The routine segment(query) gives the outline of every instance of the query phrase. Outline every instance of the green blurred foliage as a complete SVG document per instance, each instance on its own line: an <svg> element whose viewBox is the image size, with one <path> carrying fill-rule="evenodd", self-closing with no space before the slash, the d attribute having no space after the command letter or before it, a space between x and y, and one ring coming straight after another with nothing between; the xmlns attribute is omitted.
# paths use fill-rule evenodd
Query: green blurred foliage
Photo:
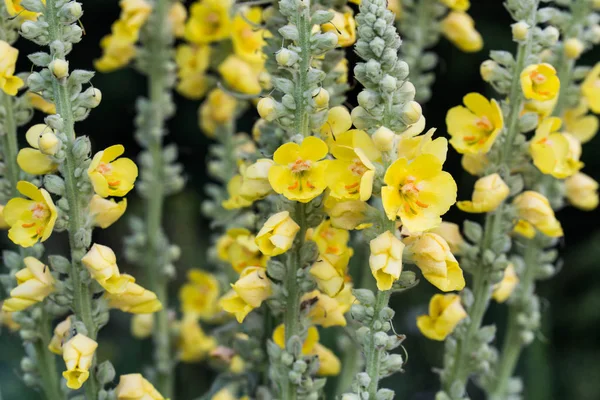
<svg viewBox="0 0 600 400"><path fill-rule="evenodd" d="M568 208L557 212L565 231L565 240L560 245L563 267L557 277L539 285L539 292L544 300L544 327L537 340L523 355L518 372L525 375L526 400L576 399L581 400L600 400L600 342L600 273L596 260L600 259L600 211L584 212ZM188 181L185 192L167 200L164 224L169 236L182 250L182 257L178 264L178 276L171 286L172 306L177 303L177 289L185 278L185 270L195 267L212 268L205 262L209 233L208 221L199 213L204 183L209 181L204 166L210 140L201 133L197 125L197 103L175 95L177 114L169 123L168 141L178 145ZM435 50L440 56L432 98L424 107L428 127L437 127L439 135L445 135L445 116L448 109L461 103L462 96L473 91L494 95L479 77L479 65L492 49L513 51L515 46L510 37L510 18L499 0L474 0L470 12L485 40L485 49L476 54L463 54L443 39ZM397 313L394 322L396 331L407 335L405 346L409 355L404 374L384 381L383 385L395 389L398 399L415 400L433 399L438 386L438 379L433 369L442 365L443 345L426 339L416 330L415 317L426 312L428 300L436 290L426 282L422 282L417 288L391 299ZM90 136L94 149L99 150L116 143L125 144L129 157L135 157L139 149L133 139L133 119L135 115L135 98L146 91L145 79L131 68L108 74L97 74L92 83L103 91L103 103L76 127L78 134ZM99 360L110 359L119 374L144 372L143 366L151 364L151 340L135 341L129 331L130 316L114 310L109 323L100 334ZM69 57L72 67L93 69L92 61L100 55L99 40L110 31L110 24L119 16L118 0L86 0L84 4L85 14L82 20L86 33L83 43L77 46ZM22 384L18 367L23 351L19 335L2 332L0 339L0 389L4 400L40 399L39 395ZM178 399L187 400L202 395L215 375L204 365L178 365L177 370ZM460 156L450 149L445 168L453 174L459 186L459 198L469 197L475 179L460 169ZM127 216L107 230L95 232L94 241L113 247L118 253L122 248L122 237L128 233ZM584 145L583 161L588 175L600 180L600 136ZM19 70L29 70L32 66L24 56L36 50L34 45L21 39L17 45L20 50ZM66 253L66 234L54 234L47 243L48 253ZM501 337L505 307L493 305L485 320L498 322ZM143 284L145 272L126 264L122 256L119 263L122 270L135 275ZM132 192L129 196L130 205L127 215L141 215L139 198ZM454 208L446 215L449 221L461 223L466 216ZM334 327L325 334L324 342L332 347L339 333ZM583 57L581 63L592 64L599 59L600 51L596 50ZM242 130L249 130L255 118L250 112L240 124ZM473 399L482 397L474 386L470 392ZM356 89L349 96L349 104L355 104ZM10 245L3 236L0 245L4 248ZM354 55L350 49L347 56L354 62ZM44 117L36 113L35 123ZM359 268L368 268L364 262Z"/></svg>

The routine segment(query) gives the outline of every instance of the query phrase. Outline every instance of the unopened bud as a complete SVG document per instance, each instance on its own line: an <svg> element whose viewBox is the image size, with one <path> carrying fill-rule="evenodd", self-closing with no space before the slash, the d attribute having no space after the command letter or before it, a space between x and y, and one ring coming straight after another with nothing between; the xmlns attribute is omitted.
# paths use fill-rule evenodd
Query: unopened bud
<svg viewBox="0 0 600 400"><path fill-rule="evenodd" d="M419 103L411 101L405 105L402 111L403 117L403 121L408 125L416 123L420 119L422 115L422 109Z"/></svg>
<svg viewBox="0 0 600 400"><path fill-rule="evenodd" d="M40 137L38 141L39 150L44 154L49 155L54 155L60 149L61 142L55 134L51 132L44 132Z"/></svg>
<svg viewBox="0 0 600 400"><path fill-rule="evenodd" d="M284 66L291 66L297 61L298 57L296 53L290 50L283 48L276 53L276 60L279 65Z"/></svg>
<svg viewBox="0 0 600 400"><path fill-rule="evenodd" d="M60 59L55 59L50 63L49 67L54 76L58 79L60 79L64 78L68 76L69 70L69 64L66 60Z"/></svg>
<svg viewBox="0 0 600 400"><path fill-rule="evenodd" d="M558 29L552 26L548 26L543 30L544 38L546 41L548 46L552 46L556 44L560 36L560 33Z"/></svg>
<svg viewBox="0 0 600 400"><path fill-rule="evenodd" d="M492 78L494 74L494 73L499 66L495 61L491 60L486 60L481 64L480 69L480 73L482 78L485 82L489 82Z"/></svg>
<svg viewBox="0 0 600 400"><path fill-rule="evenodd" d="M394 132L384 126L382 126L376 130L372 137L375 146L378 150L383 151L389 151L393 148L393 144L395 136Z"/></svg>
<svg viewBox="0 0 600 400"><path fill-rule="evenodd" d="M312 96L314 101L317 108L324 108L328 107L329 103L330 96L328 91L327 90L322 88L319 88L314 91Z"/></svg>
<svg viewBox="0 0 600 400"><path fill-rule="evenodd" d="M269 97L265 97L260 100L257 105L257 110L260 116L264 119L268 121L273 121L275 118L275 108L276 104L274 100Z"/></svg>
<svg viewBox="0 0 600 400"><path fill-rule="evenodd" d="M577 38L568 38L564 43L564 51L566 56L570 59L578 59L584 50L584 45L582 41Z"/></svg>
<svg viewBox="0 0 600 400"><path fill-rule="evenodd" d="M268 72L264 71L262 71L259 75L258 77L259 83L262 89L265 90L269 90L273 88L272 83L271 76Z"/></svg>
<svg viewBox="0 0 600 400"><path fill-rule="evenodd" d="M520 21L511 25L512 29L513 40L518 41L522 41L526 40L529 30L529 25L524 21Z"/></svg>
<svg viewBox="0 0 600 400"><path fill-rule="evenodd" d="M93 92L92 96L90 96L90 100L89 104L91 108L95 108L96 107L101 103L102 97L102 93L99 89L95 88L90 88ZM89 92L90 89L85 90Z"/></svg>

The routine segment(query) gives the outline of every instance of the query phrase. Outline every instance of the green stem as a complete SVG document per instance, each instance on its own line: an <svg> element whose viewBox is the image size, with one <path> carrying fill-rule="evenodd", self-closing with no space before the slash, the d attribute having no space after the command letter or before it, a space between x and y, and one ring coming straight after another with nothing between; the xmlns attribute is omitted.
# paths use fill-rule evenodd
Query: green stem
<svg viewBox="0 0 600 400"><path fill-rule="evenodd" d="M4 130L0 134L2 149L2 153L4 160L6 174L4 175L9 179L11 186L11 193L12 197L18 197L19 193L16 188L20 174L19 167L16 161L18 150L17 127L14 116L13 103L12 97L0 91L0 97L5 110L5 117L3 121Z"/></svg>
<svg viewBox="0 0 600 400"><path fill-rule="evenodd" d="M51 338L51 320L42 306L42 316L39 330L41 337L33 343L38 363L38 372L41 378L43 391L47 400L62 400L65 398L63 393L60 388L56 363L53 354L49 352L48 348Z"/></svg>
<svg viewBox="0 0 600 400"><path fill-rule="evenodd" d="M372 320L369 326L370 330L370 334L368 347L366 349L366 372L371 379L368 389L369 399L375 399L378 388L380 377L381 356L385 349L375 346L375 333L379 331L374 328L375 322L379 321L379 315L383 309L387 306L392 291L377 291L376 301Z"/></svg>
<svg viewBox="0 0 600 400"><path fill-rule="evenodd" d="M310 17L309 13L310 7L310 1L307 1L306 10L298 12L296 23L299 33L298 43L300 47L300 54L299 69L297 72L297 81L294 90L294 98L296 106L294 123L295 125L295 133L300 133L304 138L311 134L309 119L309 114L307 111L307 101L306 97L307 77L310 67L311 53L310 42L312 25L310 23Z"/></svg>
<svg viewBox="0 0 600 400"><path fill-rule="evenodd" d="M349 390L356 374L359 372L359 365L361 354L360 348L352 342L346 346L342 359L342 371L337 381L336 385L335 398L340 398L341 395Z"/></svg>
<svg viewBox="0 0 600 400"><path fill-rule="evenodd" d="M501 400L506 398L507 394L508 383L513 373L518 361L521 351L523 347L523 343L520 337L521 331L518 320L522 310L525 305L533 295L536 269L538 265L539 249L538 245L533 240L527 242L524 256L525 266L525 270L520 280L519 297L509 306L509 310L506 336L504 340L503 347L498 365L496 383L490 394L490 400Z"/></svg>

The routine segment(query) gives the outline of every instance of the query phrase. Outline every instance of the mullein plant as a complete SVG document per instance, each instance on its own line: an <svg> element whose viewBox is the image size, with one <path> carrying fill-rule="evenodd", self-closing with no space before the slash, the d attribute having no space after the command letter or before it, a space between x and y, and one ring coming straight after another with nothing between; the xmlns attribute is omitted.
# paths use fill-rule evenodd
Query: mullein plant
<svg viewBox="0 0 600 400"><path fill-rule="evenodd" d="M399 30L403 37L402 56L409 66L411 71L411 79L417 90L416 99L423 104L431 98L431 87L435 79L435 74L434 70L438 63L438 57L431 49L436 46L443 36L460 50L469 53L480 51L483 47L483 39L475 27L475 22L467 12L470 7L470 0L391 0L390 3L396 3L401 5L401 9L396 14Z"/></svg>

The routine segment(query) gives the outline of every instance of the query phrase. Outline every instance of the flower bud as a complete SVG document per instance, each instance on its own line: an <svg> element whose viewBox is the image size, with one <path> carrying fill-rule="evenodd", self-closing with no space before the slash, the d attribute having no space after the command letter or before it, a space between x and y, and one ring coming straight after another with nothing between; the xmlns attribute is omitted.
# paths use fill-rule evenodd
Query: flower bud
<svg viewBox="0 0 600 400"><path fill-rule="evenodd" d="M405 245L389 231L386 231L370 241L370 253L369 263L371 271L377 282L377 286L380 291L390 290L394 282L399 279L402 269L402 255Z"/></svg>
<svg viewBox="0 0 600 400"><path fill-rule="evenodd" d="M263 254L271 256L276 256L284 253L291 248L296 235L300 228L298 224L291 218L288 211L283 211L271 216L265 223L256 236L256 243Z"/></svg>
<svg viewBox="0 0 600 400"><path fill-rule="evenodd" d="M392 150L395 137L396 137L395 133L385 126L382 126L376 130L372 137L373 142L378 150L382 151L388 151Z"/></svg>
<svg viewBox="0 0 600 400"><path fill-rule="evenodd" d="M584 50L584 45L582 41L577 38L568 38L564 43L564 51L567 58L572 59L578 59L581 55Z"/></svg>
<svg viewBox="0 0 600 400"><path fill-rule="evenodd" d="M594 179L583 173L579 172L574 175L565 181L566 196L570 204L578 208L586 211L590 211L596 208L599 202L598 187L598 183Z"/></svg>
<svg viewBox="0 0 600 400"><path fill-rule="evenodd" d="M162 399L163 397L154 387L151 383L144 378L141 374L128 374L126 375L121 375L119 383L115 390L116 399L119 400L156 399Z"/></svg>
<svg viewBox="0 0 600 400"><path fill-rule="evenodd" d="M260 85L262 89L267 91L272 89L273 88L271 76L268 72L265 71L261 71L258 77L258 80Z"/></svg>
<svg viewBox="0 0 600 400"><path fill-rule="evenodd" d="M496 173L480 178L475 184L475 185L472 197L472 201L461 201L457 202L457 207L463 211L473 213L481 213L490 212L496 209L508 196L510 192L510 189L498 174Z"/></svg>
<svg viewBox="0 0 600 400"><path fill-rule="evenodd" d="M329 93L326 89L322 88L318 88L313 92L312 97L315 103L315 106L319 109L328 107L329 103L330 96Z"/></svg>
<svg viewBox="0 0 600 400"><path fill-rule="evenodd" d="M127 285L132 279L127 275L121 275L118 267L116 263L116 255L110 247L97 244L93 244L91 248L82 259L82 262L86 267L94 279L105 289L110 293L121 293L125 291Z"/></svg>
<svg viewBox="0 0 600 400"><path fill-rule="evenodd" d="M68 77L69 69L69 64L66 60L60 59L55 59L49 64L49 68L52 73L57 79L61 79L66 77L67 75Z"/></svg>
<svg viewBox="0 0 600 400"><path fill-rule="evenodd" d="M39 150L44 154L52 156L55 155L61 146L61 142L56 135L52 132L44 132L40 137L38 141Z"/></svg>
<svg viewBox="0 0 600 400"><path fill-rule="evenodd" d="M491 297L499 303L503 303L508 299L515 289L519 282L519 278L514 268L514 266L511 262L506 268L504 272L502 280L498 284L494 285L494 289Z"/></svg>
<svg viewBox="0 0 600 400"><path fill-rule="evenodd" d="M462 305L459 296L455 294L436 294L431 299L429 305L429 315L425 315L417 317L417 326L424 336L432 340L443 341L454 329L458 323L468 316Z"/></svg>
<svg viewBox="0 0 600 400"><path fill-rule="evenodd" d="M220 305L225 311L235 315L238 322L241 323L245 318L254 308L258 308L271 294L271 281L266 275L266 271L264 268L251 266L246 268L241 272L240 277L232 286L232 290L221 298Z"/></svg>
<svg viewBox="0 0 600 400"><path fill-rule="evenodd" d="M290 66L294 64L298 59L298 55L294 52L288 49L284 48L283 48L276 53L276 59L277 63L281 66Z"/></svg>
<svg viewBox="0 0 600 400"><path fill-rule="evenodd" d="M276 115L275 109L276 103L273 99L269 97L265 97L260 100L257 105L257 110L260 116L264 119L268 121L272 121L275 119Z"/></svg>
<svg viewBox="0 0 600 400"><path fill-rule="evenodd" d="M480 72L482 79L486 82L490 82L492 79L496 70L499 66L495 61L491 60L486 60L481 64L480 68Z"/></svg>
<svg viewBox="0 0 600 400"><path fill-rule="evenodd" d="M408 125L414 124L421 118L422 114L422 109L419 103L415 101L411 101L405 105L402 111L402 117L404 122Z"/></svg>
<svg viewBox="0 0 600 400"><path fill-rule="evenodd" d="M560 223L555 217L554 212L547 198L538 192L532 191L525 191L514 199L513 204L517 211L518 222L514 229L518 233L528 238L534 238L536 229L550 237L563 237L563 231Z"/></svg>
<svg viewBox="0 0 600 400"><path fill-rule="evenodd" d="M54 285L55 282L48 267L34 257L25 257L23 261L26 267L18 271L15 275L17 281L17 285L10 293L10 297L3 302L2 307L2 311L9 312L21 311L37 303L42 301L55 290Z"/></svg>
<svg viewBox="0 0 600 400"><path fill-rule="evenodd" d="M553 26L547 26L543 31L544 38L548 47L555 45L557 43L560 36L560 31L559 33L558 29Z"/></svg>
<svg viewBox="0 0 600 400"><path fill-rule="evenodd" d="M518 41L522 41L526 40L529 32L529 25L524 21L520 21L511 25L512 30L513 40Z"/></svg>
<svg viewBox="0 0 600 400"><path fill-rule="evenodd" d="M68 336L69 331L71 328L71 315L57 325L54 330L54 334L47 348L53 353L58 355L62 355L63 351L63 345L65 337Z"/></svg>
<svg viewBox="0 0 600 400"><path fill-rule="evenodd" d="M381 89L385 92L392 92L396 90L397 84L397 79L394 77L390 75L386 74L382 79L379 84Z"/></svg>
<svg viewBox="0 0 600 400"><path fill-rule="evenodd" d="M99 89L95 88L88 88L83 94L88 96L88 101L86 102L86 106L90 108L94 108L98 106L101 102L102 98L102 93Z"/></svg>
<svg viewBox="0 0 600 400"><path fill-rule="evenodd" d="M154 318L153 314L137 314L132 317L131 323L131 332L134 337L138 339L144 339L151 336L153 331L154 325Z"/></svg>

